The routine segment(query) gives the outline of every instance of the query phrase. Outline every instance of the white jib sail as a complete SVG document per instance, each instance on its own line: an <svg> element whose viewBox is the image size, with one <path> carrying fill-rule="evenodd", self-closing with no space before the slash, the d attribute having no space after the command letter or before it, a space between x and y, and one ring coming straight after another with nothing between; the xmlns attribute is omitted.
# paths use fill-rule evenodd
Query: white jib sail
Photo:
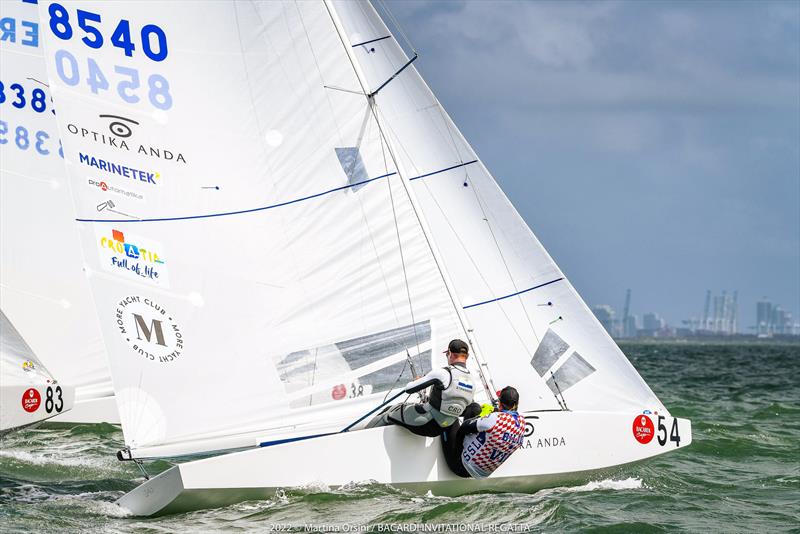
<svg viewBox="0 0 800 534"><path fill-rule="evenodd" d="M3 309L32 349L62 383L76 386L76 395L80 401L112 395L110 375L91 293L82 269L82 256L74 221L75 216L63 161L55 112L47 77L41 39L44 27L40 24L38 7L31 3L3 1L0 5L0 91L0 283L0 299ZM102 180L99 176L95 183L84 178L74 187L98 189Z"/></svg>
<svg viewBox="0 0 800 534"><path fill-rule="evenodd" d="M666 410L597 320L528 227L447 114L369 2L332 1L369 91L381 90L374 96L382 127L387 134L402 177L410 181L468 319L498 386L515 385L520 388L522 409L558 408L561 403L573 410ZM382 84L400 71L392 81L381 88Z"/></svg>
<svg viewBox="0 0 800 534"><path fill-rule="evenodd" d="M451 338L466 336L405 189L395 169L341 41L323 2L180 2L152 5L138 2L39 2L47 67L78 218L80 238L110 362L126 442L134 456L164 456L253 445L255 436L296 429L339 429L410 379L408 356L424 371L439 360L431 355ZM134 195L123 199L85 186L86 180L99 178Z"/></svg>

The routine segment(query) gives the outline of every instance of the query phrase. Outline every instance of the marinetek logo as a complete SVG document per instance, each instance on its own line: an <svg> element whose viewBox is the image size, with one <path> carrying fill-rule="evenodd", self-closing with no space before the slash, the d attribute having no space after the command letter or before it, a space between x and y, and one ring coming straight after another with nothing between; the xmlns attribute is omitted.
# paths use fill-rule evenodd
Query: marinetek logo
<svg viewBox="0 0 800 534"><path fill-rule="evenodd" d="M97 227L96 232L98 241L101 266L105 271L134 280L147 282L162 287L168 287L169 283L166 263L161 245L144 237L112 228L109 234L107 229Z"/></svg>
<svg viewBox="0 0 800 534"><path fill-rule="evenodd" d="M184 154L172 147L155 146L137 143L133 140L135 128L140 124L135 120L113 115L98 115L102 119L108 122L108 128L109 134L72 123L67 123L67 129L69 133L75 136L126 152L133 152L141 156L177 163L187 164Z"/></svg>
<svg viewBox="0 0 800 534"><path fill-rule="evenodd" d="M120 334L134 351L139 356L149 361L161 363L170 363L176 361L182 356L184 349L184 342L183 335L177 323L171 314L162 306L148 297L134 296L128 296L118 302L116 310L116 324Z"/></svg>
<svg viewBox="0 0 800 534"><path fill-rule="evenodd" d="M157 172L149 170L142 170L123 165L115 162L98 158L90 154L85 154L79 151L79 162L105 173L119 176L137 183L142 183L156 186L161 175Z"/></svg>

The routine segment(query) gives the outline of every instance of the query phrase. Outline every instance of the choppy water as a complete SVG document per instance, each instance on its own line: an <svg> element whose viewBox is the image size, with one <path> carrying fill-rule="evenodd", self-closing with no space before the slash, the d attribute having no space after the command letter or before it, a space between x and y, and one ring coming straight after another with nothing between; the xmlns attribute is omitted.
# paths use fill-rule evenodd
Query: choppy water
<svg viewBox="0 0 800 534"><path fill-rule="evenodd" d="M0 449L0 532L89 532L262 531L290 526L298 532L306 525L346 533L366 524L375 533L389 525L404 525L407 532L423 524L443 524L442 531L463 531L469 524L496 525L526 525L535 532L610 530L620 532L699 531L722 532L800 532L800 345L624 344L630 359L674 415L693 419L694 442L690 447L617 472L613 477L579 486L549 489L532 494L484 494L452 498L416 495L379 486L359 485L335 491L318 488L280 492L271 500L247 502L219 509L145 520L127 517L112 502L141 481L135 467L118 463L113 455L121 443L121 432L109 425L76 426L70 429L39 429L6 437ZM163 462L152 470L166 468Z"/></svg>

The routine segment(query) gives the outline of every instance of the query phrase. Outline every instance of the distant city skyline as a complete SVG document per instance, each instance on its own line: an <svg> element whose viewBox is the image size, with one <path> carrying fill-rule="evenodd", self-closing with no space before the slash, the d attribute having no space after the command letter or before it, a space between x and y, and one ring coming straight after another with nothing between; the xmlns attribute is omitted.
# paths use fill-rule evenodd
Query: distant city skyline
<svg viewBox="0 0 800 534"><path fill-rule="evenodd" d="M737 322L739 333L754 333L756 327L761 320L757 312L759 302L768 301L792 316L795 320L800 320L800 310L780 300L771 298L766 294L755 298L750 302L743 301L740 293L736 290L723 289L718 291L708 290L712 296L710 313L713 317L714 303L714 298L721 297L723 292L727 292L728 297L732 297L733 293L737 293ZM686 320L695 319L699 321L703 319L704 309L704 299L706 294L701 295L696 306L686 311L681 317L664 316L658 303L647 305L637 302L635 292L631 291L630 313L641 317L647 313L656 313L660 315L672 326L679 326ZM623 292L621 298L614 302L591 302L587 301L590 307L606 305L610 306L617 312L624 310L625 292ZM742 317L749 317L743 322Z"/></svg>
<svg viewBox="0 0 800 534"><path fill-rule="evenodd" d="M414 63L528 224L587 303L623 308L626 288L632 288L632 307L639 315L653 310L673 324L702 313L706 291L738 290L740 331L756 323L756 302L766 296L797 317L800 313L800 18L800 2L761 1L717 2L460 2L387 1L388 5L420 56Z"/></svg>
<svg viewBox="0 0 800 534"><path fill-rule="evenodd" d="M741 313L737 290L730 293L724 290L716 295L708 289L702 312L697 315L688 316L676 322L669 321L659 315L658 309L639 312L631 306L631 290L626 293L625 303L621 309L605 303L589 305L592 311L606 330L614 337L622 338L635 337L661 337L695 335L755 335L761 337L768 337L784 335L800 335L800 317L781 305L766 298L761 299L755 303L756 323L752 325L742 325L738 319Z"/></svg>

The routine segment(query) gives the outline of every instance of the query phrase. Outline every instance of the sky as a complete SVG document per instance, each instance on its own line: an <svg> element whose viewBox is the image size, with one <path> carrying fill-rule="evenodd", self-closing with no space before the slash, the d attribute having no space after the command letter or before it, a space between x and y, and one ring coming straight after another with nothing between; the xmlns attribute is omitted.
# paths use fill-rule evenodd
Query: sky
<svg viewBox="0 0 800 534"><path fill-rule="evenodd" d="M626 289L632 289L631 313L658 312L676 327L682 319L702 316L706 292L739 291L739 331L755 323L755 302L765 296L800 316L800 1L629 1L601 2L447 1L387 0L387 5L420 56L415 65L533 231L589 304L610 304L621 314Z"/></svg>

